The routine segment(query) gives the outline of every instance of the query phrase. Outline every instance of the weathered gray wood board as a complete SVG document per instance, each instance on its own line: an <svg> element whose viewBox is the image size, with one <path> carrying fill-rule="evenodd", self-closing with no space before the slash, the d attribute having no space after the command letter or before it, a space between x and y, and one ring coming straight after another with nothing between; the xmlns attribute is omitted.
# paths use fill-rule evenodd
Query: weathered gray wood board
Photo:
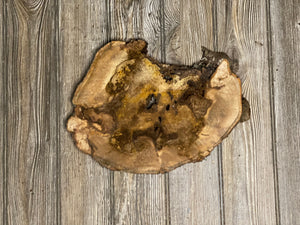
<svg viewBox="0 0 300 225"><path fill-rule="evenodd" d="M4 104L3 108L5 113L4 138L4 154L1 165L5 168L4 180L4 192L3 200L5 204L3 212L3 224L53 224L59 221L58 212L58 189L57 176L59 172L57 165L58 150L59 150L58 120L57 99L58 88L56 79L58 71L57 63L58 48L56 28L57 24L57 6L55 1L24 2L20 1L3 1L1 11L4 17L2 42L3 66L4 73L3 78Z"/></svg>
<svg viewBox="0 0 300 225"><path fill-rule="evenodd" d="M298 1L242 0L221 1L165 0L135 0L43 1L1 0L0 5L0 88L0 145L3 149L0 153L1 164L0 169L1 183L0 224L79 224L246 224L297 224L300 220L300 166L299 162L300 138L299 78L300 26L300 10ZM71 99L76 86L84 76L97 50L110 40L127 40L131 38L142 38L149 42L148 51L153 57L172 63L191 64L201 58L201 45L227 53L239 62L237 73L242 79L244 93L252 107L251 121L238 125L224 142L203 162L183 166L167 174L159 175L138 175L110 171L102 167L88 156L78 151L65 127L66 120L72 111Z"/></svg>
<svg viewBox="0 0 300 225"><path fill-rule="evenodd" d="M71 101L75 86L79 83L86 72L96 52L102 45L108 41L107 24L108 12L104 1L71 1L62 0L60 8L60 83L61 87L60 104L60 113L61 117L60 130L60 138L61 148L60 152L61 166L61 224L112 224L113 213L112 209L113 205L112 187L113 183L113 173L99 166L95 161L78 151L65 128L66 121L73 109Z"/></svg>
<svg viewBox="0 0 300 225"><path fill-rule="evenodd" d="M270 1L270 28L272 33L270 47L270 56L272 60L270 63L270 71L273 79L272 88L273 94L272 98L274 107L272 116L274 121L274 144L273 149L275 156L275 168L278 170L277 177L278 200L281 224L298 224L300 220L300 123L300 78L299 73L300 55L300 6L299 1L281 1Z"/></svg>
<svg viewBox="0 0 300 225"><path fill-rule="evenodd" d="M220 224L220 219L221 204L219 184L217 151L213 151L211 155L202 163L198 163L185 165L169 173L170 209L171 224ZM166 61L169 63L191 64L200 60L202 54L201 49L201 45L205 46L211 49L213 48L213 21L212 12L213 6L212 1L175 1L167 0L164 7L165 17L164 16L165 24L165 41Z"/></svg>
<svg viewBox="0 0 300 225"><path fill-rule="evenodd" d="M114 224L164 224L167 218L167 205L165 183L168 182L165 175L139 175L121 172L114 172L114 179L113 193L114 199ZM148 53L154 57L159 59L161 46L160 37L160 29L161 25L159 20L160 10L160 6L159 1L148 0L140 1L130 1L114 0L109 3L110 21L109 25L110 37L113 40L129 40L135 38L141 38L147 40L148 44Z"/></svg>
<svg viewBox="0 0 300 225"><path fill-rule="evenodd" d="M3 55L4 51L0 51L0 70L2 75L0 81L0 116L1 120L0 125L0 147L4 150L0 151L0 163L1 161L0 170L0 179L3 181L1 182L0 183L0 221L3 223L5 220L4 205L6 204L5 199L6 201L5 194L5 180L4 182L5 165L3 164L3 160L5 156L4 147L5 131L4 133L6 123L4 113L4 103L6 96L4 92L4 78L3 74L5 74L4 57ZM0 5L0 32L5 33L3 24L4 20L4 10L3 3L1 0ZM0 35L0 49L3 49L4 43L4 35Z"/></svg>
<svg viewBox="0 0 300 225"><path fill-rule="evenodd" d="M218 51L225 51L235 60L239 60L239 68L236 72L242 80L243 94L249 101L251 106L251 120L238 125L229 136L222 144L222 150L224 206L224 210L225 224L276 224L276 219L273 166L272 149L272 135L270 91L269 88L270 82L268 72L268 44L267 21L261 18L267 18L266 13L266 1L257 0L257 1L246 0L242 2L236 1L229 3L226 1L218 1L216 19L216 47Z"/></svg>

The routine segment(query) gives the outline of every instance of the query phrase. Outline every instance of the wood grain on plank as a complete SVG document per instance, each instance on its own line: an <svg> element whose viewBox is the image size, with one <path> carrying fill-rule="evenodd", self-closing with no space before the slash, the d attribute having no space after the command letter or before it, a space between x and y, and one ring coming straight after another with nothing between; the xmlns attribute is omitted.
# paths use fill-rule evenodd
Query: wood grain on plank
<svg viewBox="0 0 300 225"><path fill-rule="evenodd" d="M6 114L5 110L6 106L5 101L6 103L6 87L4 86L6 77L6 71L5 54L4 50L7 48L4 48L6 39L6 27L4 23L5 14L5 10L4 6L3 1L0 1L0 33L1 31L0 40L0 72L2 75L0 78L0 148L2 149L0 152L0 189L0 223L5 224L6 220L5 211L4 213L6 201L6 183L5 174L6 168L4 157L5 159L5 148L4 141L6 138L6 127L5 129L6 123Z"/></svg>
<svg viewBox="0 0 300 225"><path fill-rule="evenodd" d="M121 172L114 172L114 179L113 193L114 199L114 224L161 224L165 224L167 212L166 205L165 183L167 182L166 175L154 175L132 174ZM109 3L110 15L110 36L112 40L129 40L135 38L142 38L148 42L148 53L159 60L161 51L160 41L159 2L151 0L137 1L128 1L114 0Z"/></svg>
<svg viewBox="0 0 300 225"><path fill-rule="evenodd" d="M299 155L300 143L299 74L298 70L300 46L299 8L296 1L233 0L229 1L191 1L118 0L104 1L43 1L39 0L27 1L0 1L0 69L3 75L0 80L0 145L4 148L0 153L1 163L0 172L1 182L0 221L4 224L218 224L296 224L300 219L299 191L300 179ZM65 127L65 123L72 110L71 98L76 86L84 76L97 50L111 39L128 39L137 37L145 39L149 44L148 50L154 57L168 62L190 64L201 58L201 45L228 53L241 64L237 72L243 83L244 94L250 101L252 112L252 120L237 126L223 144L224 222L221 214L222 202L218 179L218 155L216 150L203 162L183 166L166 175L136 175L110 171L102 167L89 156L78 151ZM274 181L278 189L278 211L276 216Z"/></svg>
<svg viewBox="0 0 300 225"><path fill-rule="evenodd" d="M217 49L228 53L233 59L239 61L239 67L237 74L242 80L243 95L249 100L251 108L251 120L241 124L236 127L222 145L223 153L223 172L225 224L276 224L276 219L273 166L272 153L272 144L271 109L268 68L268 39L266 7L266 2L259 0L245 0L241 1L217 1L217 27L216 31L217 43Z"/></svg>
<svg viewBox="0 0 300 225"><path fill-rule="evenodd" d="M58 201L59 195L57 181L58 169L56 165L58 160L57 155L58 151L57 147L58 139L57 127L59 116L56 112L57 108L57 44L56 31L58 27L56 22L57 12L56 1L31 1L27 2L16 0L14 1L5 1L5 20L4 24L6 32L4 45L5 73L5 100L6 124L4 146L5 155L4 159L6 187L4 224L55 224L59 221L58 212Z"/></svg>
<svg viewBox="0 0 300 225"><path fill-rule="evenodd" d="M300 157L299 153L300 147L300 77L299 69L300 59L300 12L299 1L270 1L271 41L271 50L270 54L272 55L271 70L273 77L274 110L275 146L275 155L278 173L278 190L280 217L280 224L298 224L300 220Z"/></svg>
<svg viewBox="0 0 300 225"><path fill-rule="evenodd" d="M85 155L76 148L70 135L66 129L66 120L72 112L73 108L71 100L76 87L85 75L97 50L107 42L107 14L105 1L98 1L94 0L86 1L61 1L60 23L60 62L61 84L60 112L64 121L60 122L61 155L61 216L62 224L104 224L112 224L113 215L111 209L113 203L111 193L112 183L111 176L112 172L102 167L88 155Z"/></svg>
<svg viewBox="0 0 300 225"><path fill-rule="evenodd" d="M170 205L170 216L171 224L220 224L221 220L220 215L220 195L218 169L218 160L216 148L205 161L193 164L187 164L169 173ZM213 48L213 19L212 10L213 5L212 1L175 1L166 0L164 9L165 15L165 38L166 62L171 63L191 64L201 59L202 54L201 49L201 44L211 49Z"/></svg>

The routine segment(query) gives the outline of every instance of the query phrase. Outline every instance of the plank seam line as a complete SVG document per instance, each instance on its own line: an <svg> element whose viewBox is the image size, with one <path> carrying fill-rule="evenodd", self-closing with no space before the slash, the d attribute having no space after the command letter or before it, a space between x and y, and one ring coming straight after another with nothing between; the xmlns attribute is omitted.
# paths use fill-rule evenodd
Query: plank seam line
<svg viewBox="0 0 300 225"><path fill-rule="evenodd" d="M165 0L161 0L160 3L160 27L161 25L160 32L161 49L161 59L163 62L164 64L166 61L166 57L165 40Z"/></svg>
<svg viewBox="0 0 300 225"><path fill-rule="evenodd" d="M136 222L137 220L138 225L139 224L138 222L140 219L139 211L138 206L138 188L137 186L138 182L139 178L138 180L138 175L134 177L135 179L135 200L136 198L135 203L135 213L137 217Z"/></svg>
<svg viewBox="0 0 300 225"><path fill-rule="evenodd" d="M224 188L223 175L223 171L222 154L222 144L221 144L217 147L218 153L217 151L218 159L218 169L219 183L220 197L219 195L220 201L220 223L221 225L225 225L225 221L224 204Z"/></svg>
<svg viewBox="0 0 300 225"><path fill-rule="evenodd" d="M165 63L166 61L166 57L165 38L165 0L161 0L159 4L160 24L160 37L161 57L160 57L162 62ZM165 197L165 211L166 209L165 217L166 215L165 221L166 225L170 225L171 223L170 204L170 190L169 175L167 172L164 176Z"/></svg>
<svg viewBox="0 0 300 225"><path fill-rule="evenodd" d="M62 49L62 46L60 46L61 42L60 26L61 16L61 5L59 0L55 0L55 9L56 7L55 13L56 17L55 24L56 29L55 29L57 56L56 54L57 60L57 64L56 62L57 67L56 76L56 84L57 88L56 95L56 108L57 106L56 114L56 118L57 122L56 127L56 142L57 140L56 147L56 165L57 169L56 186L57 193L56 198L56 206L57 214L56 216L57 224L62 224L61 209L62 209L61 202L61 157L59 157L61 150L60 134L61 134L60 130L60 126L57 125L60 124L61 120L61 107L60 103L61 97L61 87L60 83L61 79L60 54L60 49Z"/></svg>
<svg viewBox="0 0 300 225"><path fill-rule="evenodd" d="M114 173L113 171L109 171L109 177L110 195L110 199L109 197L110 205L110 222L112 225L116 224L115 217L115 204L114 185ZM107 34L106 40L107 38L106 42L112 41L111 40L112 33L111 26L111 4L110 0L106 0L105 2L106 12L106 36Z"/></svg>
<svg viewBox="0 0 300 225"><path fill-rule="evenodd" d="M276 118L274 106L275 106L274 99L274 80L273 61L272 48L273 50L272 41L271 13L270 6L270 0L266 0L266 4L267 26L266 28L268 32L267 33L267 38L268 46L267 44L268 52L268 56L269 88L270 92L269 97L271 109L270 108L271 126L272 151L274 153L272 154L273 166L274 186L275 202L275 206L276 224L279 225L281 220L280 211L279 205L280 205L279 193L278 178L277 152L277 148L276 127L275 122L276 124Z"/></svg>
<svg viewBox="0 0 300 225"><path fill-rule="evenodd" d="M7 145L6 147L7 139L7 85L7 81L8 69L7 65L8 59L8 55L6 51L7 41L7 7L7 2L4 0L2 2L3 6L2 11L3 24L2 35L3 39L2 44L3 48L2 49L2 55L3 59L2 60L1 58L3 67L2 68L2 74L4 74L4 76L2 76L2 88L3 92L2 96L3 106L3 123L2 127L3 133L2 132L3 144L2 142L3 148L2 162L3 178L3 187L2 200L3 208L2 210L3 216L2 220L3 224L8 224L7 211L7 196L8 192L7 185L7 179L8 175L7 164L8 159L7 152ZM3 62L5 61L6 63Z"/></svg>
<svg viewBox="0 0 300 225"><path fill-rule="evenodd" d="M106 42L112 41L111 40L111 33L112 35L111 28L111 13L110 6L111 8L110 0L106 0L105 2L106 8L106 32L107 38Z"/></svg>
<svg viewBox="0 0 300 225"><path fill-rule="evenodd" d="M217 148L218 169L219 192L220 205L219 203L220 210L220 223L221 225L225 225L225 216L224 209L225 211L224 204L224 189L223 172L222 153L222 143L220 143ZM217 12L218 12L217 8L217 4L216 0L212 0L212 5L213 5L212 9L213 31L213 45L214 51L217 51L218 49L218 17Z"/></svg>

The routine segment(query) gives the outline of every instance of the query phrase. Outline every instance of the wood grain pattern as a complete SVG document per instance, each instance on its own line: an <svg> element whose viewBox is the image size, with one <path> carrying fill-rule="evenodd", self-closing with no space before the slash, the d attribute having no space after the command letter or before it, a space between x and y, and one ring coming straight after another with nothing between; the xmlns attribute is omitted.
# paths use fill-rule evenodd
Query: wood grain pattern
<svg viewBox="0 0 300 225"><path fill-rule="evenodd" d="M276 219L273 166L272 151L271 106L270 97L268 67L268 42L266 18L267 18L265 1L258 0L254 1L246 0L244 1L219 1L217 7L217 28L216 32L218 50L227 52L233 58L239 61L239 68L236 72L240 77L242 81L243 95L248 99L251 106L251 120L241 124L236 127L228 138L222 143L223 157L223 171L225 224L276 224Z"/></svg>
<svg viewBox="0 0 300 225"><path fill-rule="evenodd" d="M218 175L218 161L217 152L215 149L204 162L185 165L175 170L170 172L169 177L170 201L170 210L171 224L220 224L221 220L220 213L220 195ZM201 49L201 45L213 49L213 32L212 1L171 1L167 0L165 6L165 35L166 61L174 63L192 64L201 58L202 54Z"/></svg>
<svg viewBox="0 0 300 225"><path fill-rule="evenodd" d="M139 175L120 172L114 172L114 187L113 191L114 201L114 224L160 224L164 224L167 217L165 183L168 182L166 175ZM149 0L139 1L128 1L114 0L109 3L110 15L110 36L112 40L129 40L133 38L141 38L147 40L148 44L148 53L159 60L160 56L160 22L159 20L160 6L158 1Z"/></svg>
<svg viewBox="0 0 300 225"><path fill-rule="evenodd" d="M297 224L300 220L300 166L299 162L300 136L299 80L300 24L298 1L294 0L285 1L243 0L198 1L170 0L157 1L153 0L109 0L103 1L93 0L83 1L1 0L0 5L0 74L0 145L3 149L0 153L1 164L0 169L0 224L53 224L57 225L78 224L168 224ZM78 151L65 127L66 120L72 111L71 99L76 86L84 76L97 50L111 40L127 40L131 38L143 38L149 43L148 50L153 57L171 63L191 64L201 58L201 45L227 53L240 62L237 72L243 83L243 92L251 104L252 116L250 121L238 125L224 142L203 162L185 165L165 175L137 175L120 172L113 172L103 168L89 156Z"/></svg>
<svg viewBox="0 0 300 225"><path fill-rule="evenodd" d="M270 71L273 77L273 84L274 110L273 114L275 134L274 141L275 141L274 150L276 154L275 159L276 166L278 170L278 199L280 215L280 224L298 224L300 220L300 156L299 154L300 146L300 82L299 69L300 59L299 55L300 51L300 12L299 1L281 1L270 1L270 18L271 33L270 37L271 41L271 49L270 54L272 58Z"/></svg>
<svg viewBox="0 0 300 225"><path fill-rule="evenodd" d="M1 120L0 125L0 145L2 149L2 151L0 151L0 163L1 161L0 170L0 205L0 221L4 224L5 220L6 222L6 217L3 215L7 214L4 212L6 203L6 180L4 179L5 175L4 175L6 170L4 162L5 154L5 145L4 140L6 140L5 134L6 127L5 129L6 124L5 109L6 94L4 85L5 81L6 70L5 59L4 55L5 55L4 41L6 36L6 27L4 24L4 19L5 9L3 3L3 1L0 1L0 33L1 31L0 40L0 68L1 73L0 84L0 116Z"/></svg>
<svg viewBox="0 0 300 225"><path fill-rule="evenodd" d="M111 208L113 205L113 197L111 196L112 180L112 172L102 167L89 156L82 153L76 148L69 133L66 130L66 120L73 109L71 101L75 88L85 74L97 50L108 41L107 26L107 13L105 1L81 1L61 1L61 7L60 18L61 22L60 43L60 63L61 85L61 115L65 122L60 125L61 147L61 224L112 224L113 218Z"/></svg>
<svg viewBox="0 0 300 225"><path fill-rule="evenodd" d="M58 172L57 163L57 141L58 137L57 128L58 117L56 113L57 105L57 82L56 78L57 72L57 54L56 21L57 11L56 2L32 1L28 2L16 1L5 1L5 27L6 35L3 42L5 64L4 78L5 102L5 121L7 125L4 130L5 134L4 148L5 154L3 165L5 166L5 197L4 224L54 224L58 221L57 201L58 197L57 176Z"/></svg>

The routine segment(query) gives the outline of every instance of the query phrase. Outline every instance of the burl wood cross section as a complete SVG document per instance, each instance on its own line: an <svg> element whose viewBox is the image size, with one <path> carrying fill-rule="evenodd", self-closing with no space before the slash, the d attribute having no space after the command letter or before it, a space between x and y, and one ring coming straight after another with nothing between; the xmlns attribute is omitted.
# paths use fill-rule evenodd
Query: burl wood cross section
<svg viewBox="0 0 300 225"><path fill-rule="evenodd" d="M300 85L299 81L300 47L300 2L288 0L218 0L176 0L141 0L108 0L70 1L64 0L42 1L2 0L0 4L0 68L1 72L0 87L0 147L0 178L0 224L15 224L19 225L52 224L64 225L73 224L126 224L155 224L179 225L226 224L300 224ZM148 42L148 53L154 58L166 63L191 65L201 58L201 45L216 51L225 52L240 65L236 72L242 82L243 95L249 100L251 107L251 120L239 123L226 139L202 162L187 164L168 173L151 175L114 172L102 167L89 156L78 150L66 128L66 122L73 110L71 99L77 86L85 75L97 50L112 40L128 40L140 37Z"/></svg>

